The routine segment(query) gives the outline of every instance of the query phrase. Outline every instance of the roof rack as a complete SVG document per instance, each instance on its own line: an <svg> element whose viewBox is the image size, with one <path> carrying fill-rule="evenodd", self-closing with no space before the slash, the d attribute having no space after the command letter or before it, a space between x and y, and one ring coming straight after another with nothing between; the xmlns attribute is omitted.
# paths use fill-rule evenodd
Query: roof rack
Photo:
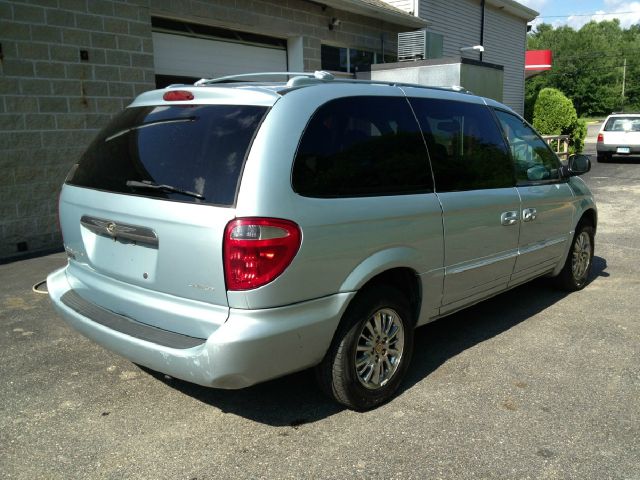
<svg viewBox="0 0 640 480"><path fill-rule="evenodd" d="M223 83L231 81L253 77L278 76L283 76L292 77L289 82L299 79L298 82L303 79L305 80L322 81L329 81L334 80L335 77L330 73L325 71L316 71L311 73L309 72L261 72L251 73L232 75L209 79L204 77L193 84L197 86L205 85L215 83Z"/></svg>
<svg viewBox="0 0 640 480"><path fill-rule="evenodd" d="M283 76L292 77L287 82L287 87L292 88L301 86L328 82L345 83L376 84L403 87L425 88L438 90L451 91L474 95L472 92L459 85L445 86L431 86L400 82L341 78L337 78L329 72L325 71L316 71L314 72L261 72L232 75L215 78L204 78L199 80L194 83L195 86L201 86L219 83L223 83L255 77L276 76L282 77Z"/></svg>

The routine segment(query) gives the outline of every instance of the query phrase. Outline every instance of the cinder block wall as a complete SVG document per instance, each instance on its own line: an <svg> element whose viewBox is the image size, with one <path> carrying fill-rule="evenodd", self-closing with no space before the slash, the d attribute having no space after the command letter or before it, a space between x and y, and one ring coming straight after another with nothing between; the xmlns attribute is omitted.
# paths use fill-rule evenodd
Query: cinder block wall
<svg viewBox="0 0 640 480"><path fill-rule="evenodd" d="M62 247L57 221L57 203L59 190L68 171L109 118L123 108L140 92L154 88L153 47L151 37L151 15L162 16L284 38L303 37L303 59L305 71L321 69L321 44L325 42L334 45L379 51L384 33L385 51L395 51L397 32L410 29L379 20L322 6L322 2L297 0L0 0L0 41L2 48L0 59L0 260L28 252ZM331 17L338 17L342 24L331 31L328 27Z"/></svg>
<svg viewBox="0 0 640 480"><path fill-rule="evenodd" d="M0 0L0 42L3 50L0 59L0 258L9 257L23 251L36 251L62 245L57 223L57 200L60 187L70 167L109 118L128 104L137 93L153 88L154 80L151 32L148 1L117 2L109 0L45 0L24 2Z"/></svg>

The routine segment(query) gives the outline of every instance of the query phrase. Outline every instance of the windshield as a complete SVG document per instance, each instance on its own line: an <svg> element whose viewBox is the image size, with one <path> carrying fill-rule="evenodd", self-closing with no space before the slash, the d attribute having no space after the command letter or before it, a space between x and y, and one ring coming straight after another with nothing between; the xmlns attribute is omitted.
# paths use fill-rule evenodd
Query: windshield
<svg viewBox="0 0 640 480"><path fill-rule="evenodd" d="M621 117L610 117L607 122L605 126L604 131L616 131L625 132L631 131L636 132L640 132L640 117Z"/></svg>
<svg viewBox="0 0 640 480"><path fill-rule="evenodd" d="M157 106L129 108L114 118L92 143L66 183L78 186L121 193L186 202L204 203L229 206L234 204L237 187L247 153L253 138L266 112L266 107L239 105L181 105L177 106ZM141 183L168 188L142 188Z"/></svg>

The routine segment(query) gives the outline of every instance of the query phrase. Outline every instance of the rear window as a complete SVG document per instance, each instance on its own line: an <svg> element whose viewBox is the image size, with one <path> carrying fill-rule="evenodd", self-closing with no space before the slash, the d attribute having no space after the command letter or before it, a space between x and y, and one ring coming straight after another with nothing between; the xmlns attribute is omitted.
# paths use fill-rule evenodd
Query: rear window
<svg viewBox="0 0 640 480"><path fill-rule="evenodd" d="M627 131L640 132L640 117L610 117L605 124L604 131L618 131L623 132Z"/></svg>
<svg viewBox="0 0 640 480"><path fill-rule="evenodd" d="M99 190L186 202L193 202L229 206L234 204L238 183L250 144L266 112L267 107L227 105L181 105L177 106L156 106L128 108L113 119L92 143L66 182L70 184Z"/></svg>

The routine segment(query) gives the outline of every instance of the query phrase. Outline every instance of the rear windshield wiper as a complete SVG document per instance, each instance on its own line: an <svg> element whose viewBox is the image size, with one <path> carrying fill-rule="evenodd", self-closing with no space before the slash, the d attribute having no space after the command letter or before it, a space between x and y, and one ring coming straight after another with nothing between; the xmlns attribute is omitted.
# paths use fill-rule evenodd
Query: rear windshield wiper
<svg viewBox="0 0 640 480"><path fill-rule="evenodd" d="M131 127L120 131L104 139L105 143L132 131L141 129L152 126L156 126L162 124L173 123L192 122L196 120L196 117L183 117L185 118L180 118L160 120L146 123Z"/></svg>
<svg viewBox="0 0 640 480"><path fill-rule="evenodd" d="M194 197L203 200L206 198L204 196L198 193L185 190L169 185L163 184L159 184L146 180L141 181L131 180L126 181L126 186L131 187L138 188L142 188L165 191L173 193L177 193Z"/></svg>

